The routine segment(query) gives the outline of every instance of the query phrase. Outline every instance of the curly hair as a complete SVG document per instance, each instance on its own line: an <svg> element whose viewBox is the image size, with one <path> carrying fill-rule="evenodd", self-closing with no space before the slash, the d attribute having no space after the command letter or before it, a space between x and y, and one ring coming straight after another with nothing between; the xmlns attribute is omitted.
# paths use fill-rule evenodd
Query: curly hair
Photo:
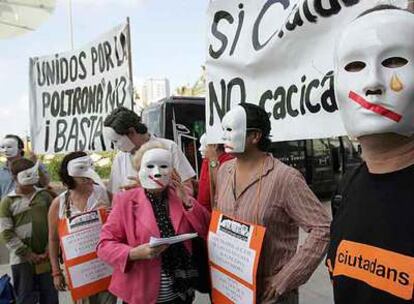
<svg viewBox="0 0 414 304"><path fill-rule="evenodd" d="M83 157L87 155L85 152L81 151L77 151L68 154L64 157L61 163L60 168L58 173L61 181L68 189L74 189L76 185L76 183L73 177L69 176L68 169L68 165L69 161L70 161L77 158Z"/></svg>
<svg viewBox="0 0 414 304"><path fill-rule="evenodd" d="M262 151L267 151L271 143L270 136L271 126L270 122L269 117L265 110L259 106L253 104L247 103L241 103L240 105L245 109L246 113L246 125L247 129L258 129L261 131L262 135L258 144L258 148Z"/></svg>
<svg viewBox="0 0 414 304"><path fill-rule="evenodd" d="M141 119L135 112L124 107L119 107L114 110L105 118L104 125L106 127L110 127L115 130L115 132L121 135L127 135L129 128L133 127L137 133L142 134L146 134L148 131L147 127L141 123Z"/></svg>

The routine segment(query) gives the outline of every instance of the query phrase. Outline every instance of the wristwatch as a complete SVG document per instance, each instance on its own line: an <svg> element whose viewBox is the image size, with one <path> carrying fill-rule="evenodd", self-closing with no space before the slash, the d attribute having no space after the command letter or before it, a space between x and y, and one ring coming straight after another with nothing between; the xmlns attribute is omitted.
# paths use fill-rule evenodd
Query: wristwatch
<svg viewBox="0 0 414 304"><path fill-rule="evenodd" d="M209 163L210 168L216 168L219 164L219 162L214 160L211 160Z"/></svg>

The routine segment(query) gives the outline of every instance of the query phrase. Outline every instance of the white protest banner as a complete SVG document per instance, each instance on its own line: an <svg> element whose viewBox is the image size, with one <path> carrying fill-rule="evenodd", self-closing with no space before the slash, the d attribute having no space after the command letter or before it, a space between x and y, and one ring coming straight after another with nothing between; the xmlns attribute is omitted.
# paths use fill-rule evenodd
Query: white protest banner
<svg viewBox="0 0 414 304"><path fill-rule="evenodd" d="M132 109L132 87L130 79L129 30L129 23L124 23L104 34L100 38L80 49L68 52L30 59L30 105L31 135L34 151L38 153L60 153L83 150L90 151L104 151L110 149L111 142L103 136L103 122L106 116L114 109L120 106L124 106Z"/></svg>
<svg viewBox="0 0 414 304"><path fill-rule="evenodd" d="M212 0L209 5L208 14L207 86L206 121L208 137L216 139L221 136L220 122L225 113L232 107L242 102L254 103L262 107L269 113L272 129L272 141L278 141L327 137L344 135L345 132L334 96L333 61L335 40L341 29L364 11L385 1L369 0L271 0L264 1L249 0Z"/></svg>

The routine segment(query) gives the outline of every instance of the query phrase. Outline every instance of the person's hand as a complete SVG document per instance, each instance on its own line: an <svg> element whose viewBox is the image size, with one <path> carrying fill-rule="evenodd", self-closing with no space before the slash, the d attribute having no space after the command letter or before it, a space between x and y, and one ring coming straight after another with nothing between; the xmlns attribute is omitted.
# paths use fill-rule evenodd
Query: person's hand
<svg viewBox="0 0 414 304"><path fill-rule="evenodd" d="M172 185L175 187L177 196L179 197L182 202L185 209L189 209L193 207L193 205L189 196L185 190L183 183L181 182L181 178L175 169L174 169L172 173L171 180Z"/></svg>
<svg viewBox="0 0 414 304"><path fill-rule="evenodd" d="M44 253L39 255L39 257L41 260L41 262L44 262L48 260L49 258L49 253L47 251Z"/></svg>
<svg viewBox="0 0 414 304"><path fill-rule="evenodd" d="M128 190L136 188L141 186L141 184L139 178L134 176L129 176L128 179L132 181L132 183L125 185L120 187L120 190Z"/></svg>
<svg viewBox="0 0 414 304"><path fill-rule="evenodd" d="M266 280L265 291L262 298L263 303L265 303L269 301L269 303L273 303L278 300L279 295L277 291L277 287L272 283L272 278L270 278Z"/></svg>
<svg viewBox="0 0 414 304"><path fill-rule="evenodd" d="M35 264L37 264L43 261L43 259L42 255L39 255L32 252L30 252L25 256L25 260L26 259L32 263Z"/></svg>
<svg viewBox="0 0 414 304"><path fill-rule="evenodd" d="M134 261L137 260L149 259L158 258L161 253L166 250L169 246L170 245L162 245L155 247L150 247L148 243L137 246L129 251L129 258Z"/></svg>
<svg viewBox="0 0 414 304"><path fill-rule="evenodd" d="M65 291L66 289L66 283L64 278L62 274L60 273L61 274L54 275L53 278L53 283L56 290L61 291Z"/></svg>

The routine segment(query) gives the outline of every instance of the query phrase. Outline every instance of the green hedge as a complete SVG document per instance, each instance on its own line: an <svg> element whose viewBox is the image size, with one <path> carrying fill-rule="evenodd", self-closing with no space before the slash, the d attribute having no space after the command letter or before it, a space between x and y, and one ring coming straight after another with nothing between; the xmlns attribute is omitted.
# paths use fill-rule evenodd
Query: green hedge
<svg viewBox="0 0 414 304"><path fill-rule="evenodd" d="M54 155L56 156L52 159L48 161L44 160L44 157L41 157L41 161L44 162L50 176L52 182L53 181L54 182L59 181L59 177L58 173L60 168L61 163L63 159L64 155ZM110 160L108 164L103 166L98 166L96 163L95 168L96 172L99 174L102 179L108 179L110 175L111 169L111 167L115 154L114 152L102 152L100 153L96 153L101 156L101 160L102 159L108 158Z"/></svg>

